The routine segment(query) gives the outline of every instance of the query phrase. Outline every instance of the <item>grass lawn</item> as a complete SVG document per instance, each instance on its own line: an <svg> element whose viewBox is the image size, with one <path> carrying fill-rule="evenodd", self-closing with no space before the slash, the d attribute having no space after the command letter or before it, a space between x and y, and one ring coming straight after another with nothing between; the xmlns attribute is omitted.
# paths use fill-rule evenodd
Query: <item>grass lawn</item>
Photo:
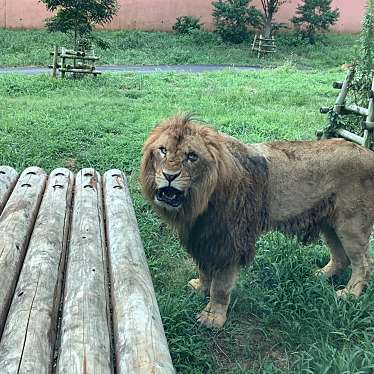
<svg viewBox="0 0 374 374"><path fill-rule="evenodd" d="M143 240L174 364L178 373L214 374L235 373L374 373L374 288L371 282L362 297L344 301L335 299L334 287L347 281L348 272L331 282L314 277L313 271L328 261L328 252L322 242L306 247L275 233L263 237L258 243L258 252L253 264L244 270L233 294L228 321L224 329L215 333L196 324L195 316L204 307L205 299L188 291L187 281L196 274L196 269L176 238L150 209L141 196L138 181L141 146L152 126L161 119L178 111L194 111L217 128L246 142L254 142L284 139L313 139L315 130L322 127L327 119L319 113L319 107L332 104L337 93L331 88L331 81L345 76L343 71L331 73L294 70L284 67L272 71L250 72L228 72L191 75L186 74L118 75L106 74L95 79L71 80L52 80L46 76L0 75L0 164L9 164L20 170L30 165L38 165L49 171L56 167L66 166L76 171L82 167L93 167L102 172L110 168L121 168L127 173Z"/></svg>
<svg viewBox="0 0 374 374"><path fill-rule="evenodd" d="M150 32L123 30L99 32L101 37L110 42L112 47L108 51L97 50L97 54L101 57L100 64L197 64L231 64L244 65L277 66L287 63L303 68L329 68L352 62L358 37L357 35L348 35L328 34L324 44L295 46L295 37L288 34L280 34L277 40L279 52L270 57L258 59L251 51L250 42L237 45L222 43L214 33L198 32L192 35L184 36L163 32ZM52 62L49 54L53 49L54 44L71 47L72 40L63 34L57 33L49 33L44 30L10 30L0 29L0 66L46 66Z"/></svg>

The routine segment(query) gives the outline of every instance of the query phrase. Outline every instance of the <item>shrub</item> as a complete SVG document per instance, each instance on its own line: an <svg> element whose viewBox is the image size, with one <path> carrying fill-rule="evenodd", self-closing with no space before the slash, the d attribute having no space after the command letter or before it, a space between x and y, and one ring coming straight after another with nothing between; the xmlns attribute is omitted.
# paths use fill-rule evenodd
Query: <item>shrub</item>
<svg viewBox="0 0 374 374"><path fill-rule="evenodd" d="M175 23L172 28L176 33L181 34L190 34L195 30L200 30L202 25L197 17L191 16L183 16L177 18Z"/></svg>
<svg viewBox="0 0 374 374"><path fill-rule="evenodd" d="M227 42L240 43L248 39L249 33L249 25L258 28L261 24L261 13L253 6L248 7L251 0L220 0L212 2L213 8L213 19L216 30L223 40Z"/></svg>
<svg viewBox="0 0 374 374"><path fill-rule="evenodd" d="M93 40L101 47L108 47L108 44L99 38L92 35L92 31L95 25L98 24L102 25L111 21L118 10L118 5L117 0L81 0L77 1L67 0L41 0L46 6L49 11L56 12L54 16L46 20L46 26L50 32L59 31L68 34L72 33L74 40L74 48L77 49L79 39L84 43L88 39Z"/></svg>
<svg viewBox="0 0 374 374"><path fill-rule="evenodd" d="M308 40L311 45L316 43L318 33L329 30L330 26L334 25L337 21L340 14L337 8L333 10L331 8L331 4L332 0L303 0L303 3L299 4L296 10L296 16L291 19L291 21L294 25L295 29L300 33L301 37Z"/></svg>

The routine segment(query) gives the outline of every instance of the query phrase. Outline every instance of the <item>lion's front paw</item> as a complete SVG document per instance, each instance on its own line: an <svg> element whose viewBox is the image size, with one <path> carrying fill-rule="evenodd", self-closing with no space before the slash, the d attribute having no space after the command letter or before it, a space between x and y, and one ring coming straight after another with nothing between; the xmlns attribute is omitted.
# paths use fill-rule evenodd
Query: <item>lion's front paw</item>
<svg viewBox="0 0 374 374"><path fill-rule="evenodd" d="M227 318L226 315L226 307L222 305L216 304L214 304L210 302L203 311L199 314L197 318L199 322L207 327L212 328L222 328L225 323Z"/></svg>

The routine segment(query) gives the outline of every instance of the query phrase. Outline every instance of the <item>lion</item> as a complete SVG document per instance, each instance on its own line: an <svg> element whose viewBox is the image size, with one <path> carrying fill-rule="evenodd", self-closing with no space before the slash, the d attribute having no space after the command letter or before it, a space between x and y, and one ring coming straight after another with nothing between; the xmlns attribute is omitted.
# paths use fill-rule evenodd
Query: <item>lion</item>
<svg viewBox="0 0 374 374"><path fill-rule="evenodd" d="M190 280L189 286L210 296L208 304L198 316L199 322L209 327L222 327L226 321L231 292L241 266L247 265L254 258L256 240L263 233L274 230L298 237L303 243L314 241L322 233L331 252L329 262L318 272L326 277L330 277L340 272L350 264L352 268L352 274L345 288L337 291L339 298L350 294L359 296L370 276L371 262L368 252L368 243L374 220L374 152L342 139L333 139L314 141L284 141L254 144L245 144L212 128L186 115L177 115L158 124L144 143L140 178L144 197L148 200L156 212L176 230L182 243L197 264L200 278Z"/></svg>

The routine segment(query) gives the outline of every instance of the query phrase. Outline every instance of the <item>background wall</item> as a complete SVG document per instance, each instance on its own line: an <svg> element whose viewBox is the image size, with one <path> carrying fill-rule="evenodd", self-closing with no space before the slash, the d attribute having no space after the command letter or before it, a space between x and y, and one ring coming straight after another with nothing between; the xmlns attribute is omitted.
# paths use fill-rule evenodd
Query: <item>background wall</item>
<svg viewBox="0 0 374 374"><path fill-rule="evenodd" d="M211 8L211 0L119 0L120 8L118 15L106 28L115 29L129 28L133 29L154 30L162 30L166 31L170 30L175 21L178 16L187 15L194 15L199 17L204 24L205 28L212 29ZM43 19L51 15L45 9L44 5L37 0L0 0L0 28L39 28L43 27ZM360 30L361 26L361 22L364 11L366 0L333 0L333 6L339 8L341 15L337 25L334 26L334 30L340 32L356 32ZM277 21L282 22L287 22L293 15L299 0L289 0L280 10L277 16ZM261 0L253 0L252 4L260 8Z"/></svg>

